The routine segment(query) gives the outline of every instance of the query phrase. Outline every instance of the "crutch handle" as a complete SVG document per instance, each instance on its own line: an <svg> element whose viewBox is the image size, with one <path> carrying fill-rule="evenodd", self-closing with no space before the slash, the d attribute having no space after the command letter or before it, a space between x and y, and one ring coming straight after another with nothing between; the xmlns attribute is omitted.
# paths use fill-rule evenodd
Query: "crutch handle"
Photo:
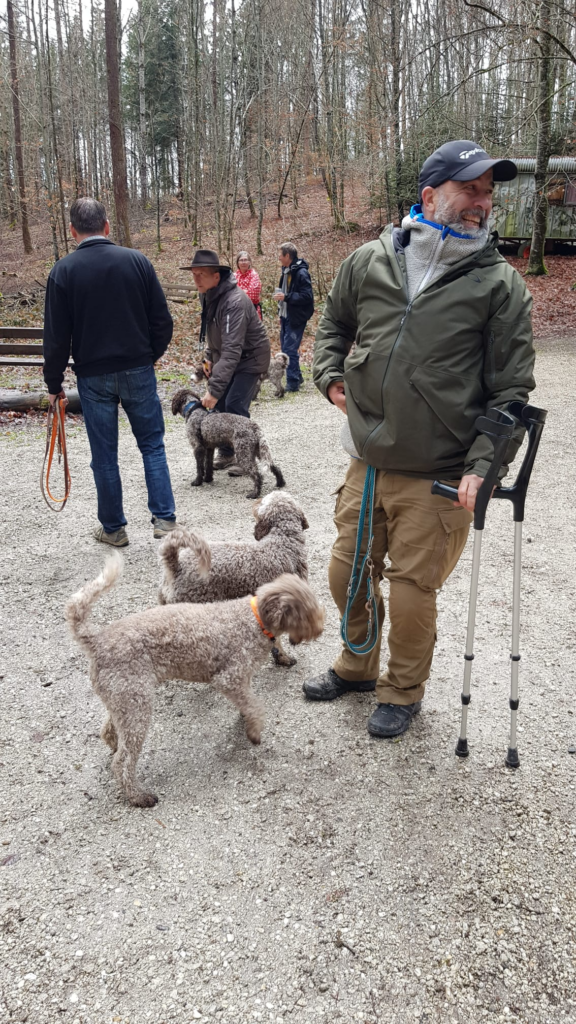
<svg viewBox="0 0 576 1024"><path fill-rule="evenodd" d="M494 448L493 458L483 483L477 492L474 513L474 530L483 530L485 522L486 510L511 438L517 421L511 413L491 407L486 414L478 417L475 423L476 429L490 438ZM431 490L432 494L443 496L455 501L459 500L457 488L434 481Z"/></svg>
<svg viewBox="0 0 576 1024"><path fill-rule="evenodd" d="M528 437L527 447L515 481L511 486L505 488L499 487L494 493L494 498L510 500L513 506L513 518L515 522L523 522L527 490L545 422L547 411L534 406L514 401L508 404L507 409L527 431Z"/></svg>
<svg viewBox="0 0 576 1024"><path fill-rule="evenodd" d="M450 485L444 484L438 481L434 481L431 488L431 494L445 497L454 501L458 501L458 489Z"/></svg>

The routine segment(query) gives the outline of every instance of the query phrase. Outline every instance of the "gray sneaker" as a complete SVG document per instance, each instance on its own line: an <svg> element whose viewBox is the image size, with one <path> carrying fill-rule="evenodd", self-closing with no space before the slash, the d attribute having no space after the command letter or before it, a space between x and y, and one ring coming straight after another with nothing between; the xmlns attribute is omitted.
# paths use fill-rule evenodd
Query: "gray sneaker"
<svg viewBox="0 0 576 1024"><path fill-rule="evenodd" d="M116 547L123 547L129 545L129 540L125 528L123 526L116 531L108 534L101 525L93 531L93 536L97 541Z"/></svg>
<svg viewBox="0 0 576 1024"><path fill-rule="evenodd" d="M156 540L164 537L174 530L179 524L174 520L166 520L155 517L153 517L153 535Z"/></svg>

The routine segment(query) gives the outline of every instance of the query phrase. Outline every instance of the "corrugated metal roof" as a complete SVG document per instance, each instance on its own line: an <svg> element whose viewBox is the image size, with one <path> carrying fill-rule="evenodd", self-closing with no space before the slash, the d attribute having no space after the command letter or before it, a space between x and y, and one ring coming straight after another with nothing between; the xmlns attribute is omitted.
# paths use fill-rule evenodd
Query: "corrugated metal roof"
<svg viewBox="0 0 576 1024"><path fill-rule="evenodd" d="M554 157L549 159L548 167L548 171L553 171L576 172L576 158L560 157ZM529 172L534 173L536 165L536 158L522 158L513 160L520 172Z"/></svg>

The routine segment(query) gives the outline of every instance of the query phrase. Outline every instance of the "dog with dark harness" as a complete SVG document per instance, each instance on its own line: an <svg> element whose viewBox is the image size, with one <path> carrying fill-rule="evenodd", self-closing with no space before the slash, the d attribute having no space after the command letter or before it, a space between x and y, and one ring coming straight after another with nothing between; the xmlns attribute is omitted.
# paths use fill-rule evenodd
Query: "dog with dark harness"
<svg viewBox="0 0 576 1024"><path fill-rule="evenodd" d="M182 415L185 419L187 436L196 458L197 476L191 483L194 487L213 482L213 461L215 448L233 447L238 469L252 480L253 486L246 496L251 499L260 497L263 480L258 461L271 471L279 488L286 486L282 471L273 463L271 452L259 426L252 420L230 413L208 412L202 405L202 396L195 389L188 387L177 390L172 399L172 415Z"/></svg>

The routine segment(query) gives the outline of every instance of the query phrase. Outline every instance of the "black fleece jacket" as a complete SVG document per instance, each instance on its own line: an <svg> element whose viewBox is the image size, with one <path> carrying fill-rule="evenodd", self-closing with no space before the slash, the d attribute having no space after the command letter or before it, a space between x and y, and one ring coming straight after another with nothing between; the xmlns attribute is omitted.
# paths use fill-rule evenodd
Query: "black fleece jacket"
<svg viewBox="0 0 576 1024"><path fill-rule="evenodd" d="M45 361L44 378L50 393L57 394L61 389L64 372L72 349L75 374L80 377L95 376L153 364L164 354L172 337L173 324L163 291L151 262L139 251L118 246L105 237L84 241L75 251L56 263L48 278L46 291L43 348Z"/></svg>

